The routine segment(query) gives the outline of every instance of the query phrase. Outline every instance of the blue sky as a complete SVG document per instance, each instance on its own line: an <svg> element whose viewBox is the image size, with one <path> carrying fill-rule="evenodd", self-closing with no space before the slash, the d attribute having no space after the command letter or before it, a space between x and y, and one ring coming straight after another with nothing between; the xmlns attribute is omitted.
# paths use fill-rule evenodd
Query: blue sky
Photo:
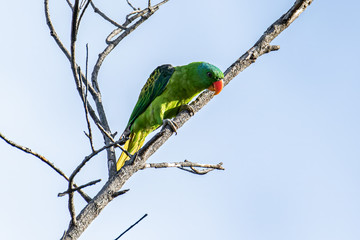
<svg viewBox="0 0 360 240"><path fill-rule="evenodd" d="M225 171L215 171L204 176L197 176L175 169L156 170L150 169L138 172L123 187L131 189L128 193L111 202L87 230L80 239L113 239L147 212L148 216L123 239L195 239L296 240L341 239L354 240L360 238L360 126L360 101L359 60L360 48L357 40L360 36L358 12L360 5L358 1L316 1L286 30L273 43L281 46L279 51L265 55L239 75L217 96L188 122L148 162L174 162L187 160L204 163L224 163ZM224 70L255 43L269 25L289 9L294 1L276 0L241 1L237 0L209 1L171 0L118 46L104 62L99 78L104 103L112 130L120 132L124 129L139 92L147 77L156 66L166 63L181 65L200 60L210 62ZM82 105L76 91L69 64L50 36L45 21L42 3L8 1L0 18L2 26L0 70L1 74L0 102L1 106L0 131L8 137L44 155L69 174L90 151L87 140L83 133L86 127ZM15 149L0 141L0 180L2 188L0 227L3 239L59 239L68 224L67 198L58 198L57 194L67 188L66 182L38 160ZM97 55L105 46L104 39L112 28L89 10L79 31L78 52L79 63L84 63L85 44L90 43L90 66L95 62ZM103 182L86 190L91 195L95 194L107 178L105 154L87 164L86 169L75 179L79 185L101 177ZM69 43L70 12L65 1L53 1L50 5L54 23L65 44ZM120 22L130 9L124 2L118 1L116 6L110 1L101 8ZM77 212L83 207L84 201L76 197ZM102 145L101 137L96 133L96 148ZM145 6L147 1L132 1L135 6Z"/></svg>

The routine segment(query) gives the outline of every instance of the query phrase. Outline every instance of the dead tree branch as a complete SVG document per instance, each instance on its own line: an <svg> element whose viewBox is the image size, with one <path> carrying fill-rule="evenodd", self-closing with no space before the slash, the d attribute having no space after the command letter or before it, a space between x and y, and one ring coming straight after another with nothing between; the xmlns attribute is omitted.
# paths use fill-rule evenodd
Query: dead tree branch
<svg viewBox="0 0 360 240"><path fill-rule="evenodd" d="M145 163L141 170L148 168L167 168L176 167L182 170L188 171L189 172L200 175L203 175L211 171L216 169L219 170L225 170L222 166L223 163L221 162L215 165L209 164L203 164L190 162L186 160L183 162L176 162L170 163L166 162L160 163ZM195 167L206 168L200 170ZM186 169L186 168L190 168L191 169Z"/></svg>
<svg viewBox="0 0 360 240"><path fill-rule="evenodd" d="M59 197L66 196L64 195L71 193L69 192L73 192L84 188L90 186L94 185L102 180L100 179L96 180L95 180L88 183L80 186L78 187L73 188L70 190L68 190L64 192L58 194L58 198Z"/></svg>
<svg viewBox="0 0 360 240"><path fill-rule="evenodd" d="M86 205L77 217L77 224L71 224L64 235L64 239L77 239L105 207L108 203L114 199L113 194L118 191L133 174L143 167L147 159L156 151L170 138L173 132L169 127L166 127L146 143L140 150L134 160L133 164L124 166L118 173L108 180L108 181L93 199L93 201ZM242 71L250 65L255 62L258 57L273 50L277 50L279 47L273 47L269 44L300 15L312 2L312 0L297 0L289 11L282 16L268 28L256 43L244 54L231 65L225 72L225 79L224 77L225 86L232 80ZM214 97L213 92L205 91L194 100L191 105L196 113L203 107ZM191 118L190 114L186 111L181 111L173 121L180 127ZM114 45L104 52L104 56L109 53L106 51L111 51ZM103 60L99 59L99 68ZM95 72L95 77L98 75Z"/></svg>
<svg viewBox="0 0 360 240"><path fill-rule="evenodd" d="M9 139L6 137L0 132L0 138L2 138L5 142L14 147L24 152L32 155L39 159L50 167L61 176L66 180L69 181L69 179L66 175L65 173L64 173L51 162L48 159L36 152L27 147L22 146ZM80 189L76 191L85 199L85 201L89 203L91 200L91 198L84 192ZM75 184L72 185L76 188L78 186Z"/></svg>
<svg viewBox="0 0 360 240"><path fill-rule="evenodd" d="M97 8L93 2L90 3L95 13L99 14L101 17L115 26L121 29L125 30L127 28L125 27L113 20L104 13L98 8Z"/></svg>
<svg viewBox="0 0 360 240"><path fill-rule="evenodd" d="M92 130L91 125L89 119L89 112L88 107L86 103L87 103L88 90L89 86L88 85L88 81L86 81L85 92L83 96L83 104L85 112L85 116L87 124L88 129L88 133L87 134L84 130L85 135L88 137L90 144L90 146L93 153L95 150L93 142L92 134ZM86 44L86 65L85 76L87 80L88 70L88 52L89 54L88 44ZM79 73L79 78L81 78L81 76ZM80 74L80 69L78 71ZM82 83L82 81L79 82Z"/></svg>
<svg viewBox="0 0 360 240"><path fill-rule="evenodd" d="M136 225L146 217L149 215L147 214L146 214L143 216L137 221L133 224L127 229L122 233L114 240L116 240L120 239L123 235Z"/></svg>

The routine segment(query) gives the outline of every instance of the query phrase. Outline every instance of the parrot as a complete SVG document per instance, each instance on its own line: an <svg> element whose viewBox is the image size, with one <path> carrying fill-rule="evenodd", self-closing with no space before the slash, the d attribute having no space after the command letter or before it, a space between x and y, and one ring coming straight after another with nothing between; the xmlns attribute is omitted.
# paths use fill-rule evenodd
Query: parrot
<svg viewBox="0 0 360 240"><path fill-rule="evenodd" d="M215 95L219 94L223 88L223 84L224 74L219 68L206 62L193 62L187 65L173 67L169 64L158 66L150 75L147 81L143 87L140 93L136 104L129 119L128 123L121 137L126 140L123 147L127 152L122 152L117 162L117 172L121 169L126 161L130 159L129 154L133 155L141 148L144 143L146 136L161 126L169 125L176 134L177 125L171 119L175 117L181 110L185 109L189 110L190 114L194 114L193 110L188 103L197 95L201 92L206 89L213 91Z"/></svg>

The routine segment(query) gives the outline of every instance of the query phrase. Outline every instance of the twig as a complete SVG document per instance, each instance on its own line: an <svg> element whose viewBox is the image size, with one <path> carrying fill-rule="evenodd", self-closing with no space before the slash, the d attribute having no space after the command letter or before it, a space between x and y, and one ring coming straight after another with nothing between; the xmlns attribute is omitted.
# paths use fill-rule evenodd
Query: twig
<svg viewBox="0 0 360 240"><path fill-rule="evenodd" d="M71 9L73 9L73 7L70 1L71 0L66 0L66 1Z"/></svg>
<svg viewBox="0 0 360 240"><path fill-rule="evenodd" d="M119 143L117 143L122 141L121 139L117 142L117 141L114 140L111 134L108 133L101 125L97 124L100 130L110 139L112 143L114 143L116 147L120 148L123 152L125 152L126 155L131 158L132 156L129 152L122 147Z"/></svg>
<svg viewBox="0 0 360 240"><path fill-rule="evenodd" d="M80 9L82 9L84 7L86 0L82 0L80 4L79 10Z"/></svg>
<svg viewBox="0 0 360 240"><path fill-rule="evenodd" d="M138 9L134 7L129 1L130 0L126 0L129 6L135 11Z"/></svg>
<svg viewBox="0 0 360 240"><path fill-rule="evenodd" d="M80 9L82 8L84 4L85 4L85 6L81 13L80 14L80 18L79 16L77 27L79 26L83 16L87 8L92 1L93 0L87 0L87 1L85 0L82 1L84 2L82 2L80 7L78 8ZM85 2L86 1L86 4L85 3Z"/></svg>
<svg viewBox="0 0 360 240"><path fill-rule="evenodd" d="M49 166L54 170L60 175L67 180L68 180L68 177L58 168L46 158L38 153L31 150L30 148L22 146L18 144L7 138L0 132L0 138L2 138L5 142L14 147L24 152L32 155L36 157Z"/></svg>
<svg viewBox="0 0 360 240"><path fill-rule="evenodd" d="M120 24L119 24L113 20L104 13L98 8L96 7L92 1L90 2L92 3L90 3L95 13L99 14L99 15L107 21L114 25L115 26L121 29L125 30L127 28L125 27Z"/></svg>
<svg viewBox="0 0 360 240"><path fill-rule="evenodd" d="M88 183L80 186L78 187L73 188L70 190L68 190L64 192L58 194L58 197L61 197L66 195L70 193L71 192L73 192L84 188L89 186L94 185L102 180L100 179L96 180L95 180Z"/></svg>
<svg viewBox="0 0 360 240"><path fill-rule="evenodd" d="M142 23L147 20L150 16L158 10L160 6L164 4L170 0L165 0L150 8L146 8L142 10L138 9L130 13L126 16L126 20L123 24L122 26L127 27L127 31L123 32L121 36L114 40L112 40L113 38L122 32L122 29L116 29L110 33L106 39L106 44L111 44L118 41L119 42L130 33L134 30ZM134 24L130 27L128 27L132 22L139 18L140 16L140 20L139 20Z"/></svg>
<svg viewBox="0 0 360 240"><path fill-rule="evenodd" d="M75 0L72 17L71 30L71 67L76 86L80 96L84 96L83 90L81 85L81 81L78 77L77 72L77 68L75 58L75 43L77 38L78 26L79 4L79 0ZM68 206L71 218L71 221L73 225L77 225L76 218L76 213L74 203L74 195L72 190L72 186L75 175L73 174L72 174L69 179L68 187L69 195Z"/></svg>
<svg viewBox="0 0 360 240"><path fill-rule="evenodd" d="M76 72L78 67L75 61L75 45L77 29L78 29L77 18L79 9L78 8L79 3L76 0L73 9L72 23L71 34L71 53L66 49L57 35L51 20L49 12L49 7L48 0L44 0L44 5L46 20L48 26L50 30L51 35L59 47L63 52L70 62L76 86L81 99L83 99L83 89L81 88L80 81L85 82L95 102L97 111L99 115L99 118L88 101L86 103L91 117L95 123L98 123L104 126L106 130L110 130L108 124L104 109L101 98L101 94L97 85L97 90L90 84L86 81L88 81L82 73L81 75L81 79L78 79L78 75ZM107 148L108 156L108 161L109 177L113 176L116 172L116 160L115 153L114 149L110 147L111 148ZM110 144L105 139L105 144L108 145Z"/></svg>
<svg viewBox="0 0 360 240"><path fill-rule="evenodd" d="M114 240L118 240L120 238L127 232L141 221L146 217L149 215L147 214L146 214L142 217L136 222L127 229Z"/></svg>
<svg viewBox="0 0 360 240"><path fill-rule="evenodd" d="M115 198L119 196L124 194L130 190L131 189L127 189L120 191L116 192L113 194L112 195L113 198Z"/></svg>
<svg viewBox="0 0 360 240"><path fill-rule="evenodd" d="M92 131L91 126L88 115L89 114L88 107L86 103L87 103L88 89L88 81L86 81L85 95L83 97L83 103L85 111L85 115L88 129L89 133L87 135L86 131L85 134L88 138L90 142L90 145L93 153L95 151L93 143L92 135ZM85 76L87 80L88 70L88 44L86 44L86 65ZM80 75L80 71L79 69L79 73Z"/></svg>
<svg viewBox="0 0 360 240"><path fill-rule="evenodd" d="M18 144L7 138L0 132L0 138L2 138L5 142L14 147L24 152L32 155L39 159L50 167L55 171L61 176L68 181L69 181L69 179L66 175L65 173L64 173L46 158L43 156L27 147L22 146ZM84 198L86 202L90 202L91 200L91 198L85 193L80 189L78 191L80 195ZM73 186L77 187L76 184L73 184Z"/></svg>
<svg viewBox="0 0 360 240"><path fill-rule="evenodd" d="M94 157L98 154L104 150L115 146L119 144L119 142L115 142L108 145L106 145L99 149L93 152L84 158L83 160L77 167L73 172L69 178L69 181L73 181L74 178L86 164L88 162ZM71 188L67 189L69 190L73 189Z"/></svg>
<svg viewBox="0 0 360 240"><path fill-rule="evenodd" d="M49 11L48 0L44 0L44 8L46 20L48 26L50 31L50 34L53 38L58 46L64 54L69 61L71 62L71 55L70 53L63 44L56 32L54 27L52 23ZM87 79L82 73L81 75L81 79L88 87L89 92L90 92L94 99L98 98L98 94L92 86L87 82L84 82L88 80ZM86 102L90 115L94 122L100 122L100 120L91 106L89 102ZM71 5L72 9L74 8Z"/></svg>

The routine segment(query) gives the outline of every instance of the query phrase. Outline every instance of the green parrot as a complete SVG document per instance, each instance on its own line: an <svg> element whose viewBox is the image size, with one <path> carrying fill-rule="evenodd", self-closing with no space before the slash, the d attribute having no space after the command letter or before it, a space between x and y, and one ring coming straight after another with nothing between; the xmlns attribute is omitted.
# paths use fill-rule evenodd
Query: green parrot
<svg viewBox="0 0 360 240"><path fill-rule="evenodd" d="M215 92L215 96L222 90L224 74L220 69L206 62L194 62L187 65L174 67L168 64L157 67L151 74L141 91L137 102L133 110L126 128L121 138L127 139L123 148L131 154L135 153L141 148L144 143L146 136L159 127L164 124L169 124L175 132L177 127L170 119L176 116L182 107L191 110L187 104L197 95L203 90L208 89ZM123 151L117 162L117 170L119 170L129 158Z"/></svg>

